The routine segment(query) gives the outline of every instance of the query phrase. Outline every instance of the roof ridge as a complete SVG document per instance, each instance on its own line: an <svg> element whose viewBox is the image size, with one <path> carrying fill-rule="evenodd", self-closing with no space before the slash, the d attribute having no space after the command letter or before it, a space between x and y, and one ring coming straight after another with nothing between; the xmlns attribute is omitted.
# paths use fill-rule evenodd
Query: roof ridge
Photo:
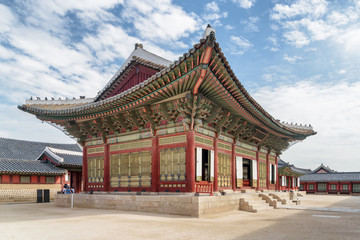
<svg viewBox="0 0 360 240"><path fill-rule="evenodd" d="M158 57L156 58L160 58L164 60L169 62L169 64L173 63L173 61L167 59L158 55L151 52L143 48L141 48L143 52L144 51L152 55Z"/></svg>
<svg viewBox="0 0 360 240"><path fill-rule="evenodd" d="M30 140L26 140L20 139L10 138L0 137L0 140L3 139L11 140L16 141L28 142L35 143L52 144L71 145L78 145L75 143L60 143L46 142L38 141Z"/></svg>
<svg viewBox="0 0 360 240"><path fill-rule="evenodd" d="M83 152L79 151L75 151L60 149L59 148L47 147L47 149L48 149L54 153L57 154L73 155L81 156L79 155L83 155Z"/></svg>
<svg viewBox="0 0 360 240"><path fill-rule="evenodd" d="M6 160L13 161L21 161L32 162L36 162L39 160L28 159L30 160L26 159L19 159L5 158L0 158L0 161Z"/></svg>

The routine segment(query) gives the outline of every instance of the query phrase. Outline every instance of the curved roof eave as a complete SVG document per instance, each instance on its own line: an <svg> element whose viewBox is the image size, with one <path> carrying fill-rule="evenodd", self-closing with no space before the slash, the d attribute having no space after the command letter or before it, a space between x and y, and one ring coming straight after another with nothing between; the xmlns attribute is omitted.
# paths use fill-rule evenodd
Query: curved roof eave
<svg viewBox="0 0 360 240"><path fill-rule="evenodd" d="M143 82L131 88L126 91L112 97L102 100L95 102L88 103L77 107L59 110L50 110L52 109L42 110L38 109L35 107L23 105L17 107L20 109L31 113L49 115L53 115L74 114L78 113L83 110L90 110L99 106L104 106L114 102L115 101L123 98L137 91L141 88L148 85L162 76L168 72L172 71L172 70L186 59L197 50L205 43L207 39L201 39L199 43L195 44L193 48L189 49L188 52L183 54L184 55L178 58L180 59L175 61L168 67L153 75ZM219 55L227 71L237 86L241 93L245 95L255 109L259 111L272 123L278 127L293 134L301 136L305 137L316 134L311 128L305 132L301 132L296 129L282 124L276 120L268 113L253 99L240 82L235 75L221 50L218 43L216 41L214 49L215 49ZM272 128L272 127L267 124L265 124Z"/></svg>

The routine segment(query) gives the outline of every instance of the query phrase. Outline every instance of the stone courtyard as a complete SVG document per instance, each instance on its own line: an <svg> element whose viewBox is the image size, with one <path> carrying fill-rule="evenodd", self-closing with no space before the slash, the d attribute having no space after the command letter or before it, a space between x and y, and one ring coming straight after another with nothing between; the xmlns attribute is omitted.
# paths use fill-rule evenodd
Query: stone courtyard
<svg viewBox="0 0 360 240"><path fill-rule="evenodd" d="M147 213L127 212L119 210L112 210L69 208L56 208L53 203L38 204L34 203L0 203L0 225L1 239L132 239L246 239L347 239L359 239L360 209L360 196L352 196L308 195L301 199L301 205L295 207L303 209L274 209L257 213L241 211L232 211L224 213L207 215L201 218L196 218L180 216Z"/></svg>

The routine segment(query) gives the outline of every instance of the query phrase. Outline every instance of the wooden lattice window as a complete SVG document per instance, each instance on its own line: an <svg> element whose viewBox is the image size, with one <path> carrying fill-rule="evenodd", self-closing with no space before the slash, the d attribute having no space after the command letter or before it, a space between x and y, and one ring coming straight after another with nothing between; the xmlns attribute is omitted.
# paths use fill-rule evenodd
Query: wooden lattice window
<svg viewBox="0 0 360 240"><path fill-rule="evenodd" d="M358 183L355 184L354 182L353 187L353 192L360 192L360 184Z"/></svg>
<svg viewBox="0 0 360 240"><path fill-rule="evenodd" d="M88 182L91 183L100 183L104 182L104 157L102 156L98 156L96 157L89 157L88 160Z"/></svg>
<svg viewBox="0 0 360 240"><path fill-rule="evenodd" d="M50 176L46 177L46 183L55 183L55 177L53 176Z"/></svg>
<svg viewBox="0 0 360 240"><path fill-rule="evenodd" d="M330 190L337 190L337 185L335 184L331 184L330 186Z"/></svg>
<svg viewBox="0 0 360 240"><path fill-rule="evenodd" d="M218 186L221 187L231 187L231 156L226 154L219 153L218 156Z"/></svg>
<svg viewBox="0 0 360 240"><path fill-rule="evenodd" d="M185 147L180 147L182 148L175 148L161 149L160 152L160 180L163 181L185 181L186 175L186 152Z"/></svg>
<svg viewBox="0 0 360 240"><path fill-rule="evenodd" d="M314 184L309 184L308 187L309 190L314 190Z"/></svg>
<svg viewBox="0 0 360 240"><path fill-rule="evenodd" d="M318 191L326 191L326 183L318 183Z"/></svg>
<svg viewBox="0 0 360 240"><path fill-rule="evenodd" d="M119 154L115 154L111 155L110 160L110 181L111 187L151 187L151 151L143 151L141 152L125 153Z"/></svg>
<svg viewBox="0 0 360 240"><path fill-rule="evenodd" d="M30 176L21 176L20 179L20 183L30 183Z"/></svg>
<svg viewBox="0 0 360 240"><path fill-rule="evenodd" d="M266 187L266 163L264 163L260 162L259 165L259 186L262 187Z"/></svg>

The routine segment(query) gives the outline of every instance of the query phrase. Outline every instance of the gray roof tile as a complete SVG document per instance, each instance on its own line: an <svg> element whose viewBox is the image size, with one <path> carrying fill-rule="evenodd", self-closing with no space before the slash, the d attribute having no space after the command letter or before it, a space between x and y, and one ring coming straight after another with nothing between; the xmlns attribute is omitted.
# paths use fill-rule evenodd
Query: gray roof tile
<svg viewBox="0 0 360 240"><path fill-rule="evenodd" d="M66 170L58 168L53 164L48 163L44 163L40 161L34 160L30 160L4 159L0 159L0 173L3 174L34 174L55 175L61 175L66 173Z"/></svg>
<svg viewBox="0 0 360 240"><path fill-rule="evenodd" d="M300 180L303 181L326 182L328 182L332 181L336 182L355 181L359 181L360 183L360 172L336 172L332 173L317 173L305 175L300 177Z"/></svg>
<svg viewBox="0 0 360 240"><path fill-rule="evenodd" d="M46 148L43 153L44 154L57 164L65 166L74 166L81 167L83 162L83 156L82 152L74 151L63 151L63 149L47 148Z"/></svg>
<svg viewBox="0 0 360 240"><path fill-rule="evenodd" d="M22 140L4 138L0 138L0 158L9 159L36 160L46 147L50 147L67 150L74 151L82 151L80 147L76 144L60 144L52 143L38 142Z"/></svg>
<svg viewBox="0 0 360 240"><path fill-rule="evenodd" d="M303 174L307 174L311 172L311 169L307 169L295 167L294 165L286 162L281 159L278 162L278 169L285 167L290 167L291 170L297 173Z"/></svg>

